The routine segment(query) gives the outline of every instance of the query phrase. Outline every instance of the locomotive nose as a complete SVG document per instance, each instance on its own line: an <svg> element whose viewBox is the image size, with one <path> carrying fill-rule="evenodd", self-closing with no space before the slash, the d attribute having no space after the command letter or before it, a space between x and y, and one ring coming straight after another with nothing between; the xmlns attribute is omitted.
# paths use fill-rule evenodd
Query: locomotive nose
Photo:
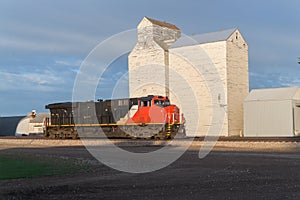
<svg viewBox="0 0 300 200"><path fill-rule="evenodd" d="M175 105L171 105L165 108L166 112L165 110L167 117L166 122L169 123L175 123L179 122L179 108Z"/></svg>
<svg viewBox="0 0 300 200"><path fill-rule="evenodd" d="M165 123L165 119L166 113L164 109L160 107L156 106L152 106L149 111L149 117L151 122L154 123Z"/></svg>

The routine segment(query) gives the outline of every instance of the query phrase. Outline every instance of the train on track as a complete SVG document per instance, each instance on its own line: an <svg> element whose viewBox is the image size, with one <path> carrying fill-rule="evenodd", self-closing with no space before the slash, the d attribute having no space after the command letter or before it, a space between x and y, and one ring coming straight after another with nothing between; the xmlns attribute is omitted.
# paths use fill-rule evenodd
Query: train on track
<svg viewBox="0 0 300 200"><path fill-rule="evenodd" d="M81 102L71 102L57 103L46 105L46 109L50 109L50 117L45 119L44 133L44 137L49 138L57 138L61 139L70 138L75 139L81 137L96 137L101 136L100 132L105 134L104 136L111 138L116 138L171 139L177 135L177 137L185 137L185 130L184 126L185 120L183 115L180 110L176 105L172 105L168 97L149 95L145 97L133 98L104 100Z"/></svg>

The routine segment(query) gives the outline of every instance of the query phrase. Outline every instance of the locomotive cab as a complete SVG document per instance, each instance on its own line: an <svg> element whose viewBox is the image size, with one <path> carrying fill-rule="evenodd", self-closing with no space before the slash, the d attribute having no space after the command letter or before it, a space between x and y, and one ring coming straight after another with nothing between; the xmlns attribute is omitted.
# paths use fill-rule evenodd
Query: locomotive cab
<svg viewBox="0 0 300 200"><path fill-rule="evenodd" d="M140 98L138 101L138 110L132 118L128 119L127 123L169 123L167 124L181 123L180 120L180 113L179 108L175 105L170 104L168 97L158 96L148 95L150 96Z"/></svg>
<svg viewBox="0 0 300 200"><path fill-rule="evenodd" d="M162 107L166 107L171 105L169 100L168 97L158 96L148 95L150 96L140 98L138 101L139 108L140 107L150 106L154 105Z"/></svg>

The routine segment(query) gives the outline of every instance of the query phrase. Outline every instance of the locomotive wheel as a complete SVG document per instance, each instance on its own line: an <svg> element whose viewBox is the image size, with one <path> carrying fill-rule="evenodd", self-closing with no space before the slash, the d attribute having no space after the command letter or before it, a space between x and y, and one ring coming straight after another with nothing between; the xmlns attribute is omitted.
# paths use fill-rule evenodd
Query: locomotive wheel
<svg viewBox="0 0 300 200"><path fill-rule="evenodd" d="M78 135L76 134L72 134L72 139L79 139Z"/></svg>
<svg viewBox="0 0 300 200"><path fill-rule="evenodd" d="M48 138L53 139L55 139L56 138L54 133L51 132L48 134Z"/></svg>

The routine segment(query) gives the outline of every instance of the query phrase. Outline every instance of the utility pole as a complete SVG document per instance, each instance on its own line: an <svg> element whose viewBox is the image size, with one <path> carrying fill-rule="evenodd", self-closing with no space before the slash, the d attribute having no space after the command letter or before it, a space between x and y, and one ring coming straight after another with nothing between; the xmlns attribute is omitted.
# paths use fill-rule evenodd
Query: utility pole
<svg viewBox="0 0 300 200"><path fill-rule="evenodd" d="M165 96L169 98L170 98L170 94L169 85L170 87L169 80L169 51L167 50L164 51L165 67Z"/></svg>

